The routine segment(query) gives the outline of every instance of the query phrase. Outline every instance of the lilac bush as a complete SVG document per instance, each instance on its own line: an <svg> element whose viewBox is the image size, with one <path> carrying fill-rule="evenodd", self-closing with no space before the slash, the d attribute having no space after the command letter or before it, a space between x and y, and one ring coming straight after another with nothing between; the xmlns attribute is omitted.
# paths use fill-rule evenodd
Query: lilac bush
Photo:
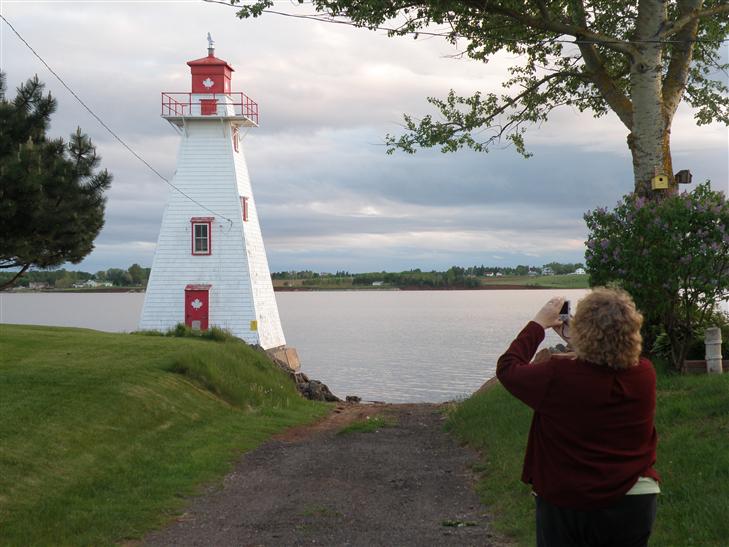
<svg viewBox="0 0 729 547"><path fill-rule="evenodd" d="M584 217L589 231L586 255L586 264L592 285L617 284L632 295L645 317L644 336L647 349L661 332L665 332L670 340L672 364L682 370L688 346L716 312L717 302L729 297L729 203L722 192L712 191L708 182L689 192L667 196L659 200L652 200L632 194L626 195L612 211L602 208L587 212Z"/></svg>

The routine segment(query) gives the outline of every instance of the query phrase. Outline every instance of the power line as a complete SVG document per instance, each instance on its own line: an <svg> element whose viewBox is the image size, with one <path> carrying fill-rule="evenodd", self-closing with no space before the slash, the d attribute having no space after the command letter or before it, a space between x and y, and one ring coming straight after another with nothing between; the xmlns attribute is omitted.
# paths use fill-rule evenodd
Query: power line
<svg viewBox="0 0 729 547"><path fill-rule="evenodd" d="M110 134L135 157L155 174L163 181L183 196L207 211L226 220L232 224L230 219L210 209L184 192L172 183L151 165L133 149L98 116L64 81L32 47L20 34L8 20L0 13L0 17L23 43L35 56L63 86L84 108Z"/></svg>
<svg viewBox="0 0 729 547"><path fill-rule="evenodd" d="M414 31L402 32L401 29L381 26L372 27L346 20L333 18L336 16L313 14L296 14L274 10L265 9L261 12L286 17L304 19L333 24L338 24L373 30L377 30L395 33L422 36L464 38L468 37L452 33L443 33L427 31ZM520 38L498 37L498 40L506 42L516 42L528 44L560 43L597 45L604 44L622 44L626 43L645 44L712 43L720 43L729 42L729 39L715 39L667 40L612 40L560 39L529 40ZM221 0L201 0L206 3L218 4L237 9L244 7Z"/></svg>

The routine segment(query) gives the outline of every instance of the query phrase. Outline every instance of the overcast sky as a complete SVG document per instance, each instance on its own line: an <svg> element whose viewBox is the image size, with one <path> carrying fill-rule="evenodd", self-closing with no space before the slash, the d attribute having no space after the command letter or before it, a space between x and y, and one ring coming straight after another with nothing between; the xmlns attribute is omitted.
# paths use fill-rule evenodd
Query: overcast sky
<svg viewBox="0 0 729 547"><path fill-rule="evenodd" d="M566 108L555 113L547 124L531 130L525 139L534 157L524 160L513 149L445 154L435 150L385 155L384 135L399 133L403 113L421 115L429 112L426 96L445 96L451 87L461 94L498 90L515 58L501 54L487 64L449 57L457 51L441 39L389 38L378 32L273 15L241 22L230 7L199 2L43 2L2 0L0 10L32 46L90 107L166 178L173 177L179 136L159 115L161 91L189 91L189 61L206 55L206 32L213 34L217 55L234 66L233 90L245 93L260 104L261 124L246 135L244 144L271 270L364 271L447 268L452 265L509 265L583 261L585 233L584 210L611 205L632 189L632 171L625 130L614 114L597 120ZM0 23L0 67L7 75L10 91L36 73L60 102L51 127L52 136L67 136L78 126L90 135L114 179L107 203L106 224L91 255L73 269L92 271L137 263L150 267L169 188L109 135L55 79L4 24ZM672 130L674 168L690 168L696 181L711 179L715 189L729 190L728 132L720 125L695 127L690 109L680 108ZM306 11L284 1L277 8L298 14Z"/></svg>

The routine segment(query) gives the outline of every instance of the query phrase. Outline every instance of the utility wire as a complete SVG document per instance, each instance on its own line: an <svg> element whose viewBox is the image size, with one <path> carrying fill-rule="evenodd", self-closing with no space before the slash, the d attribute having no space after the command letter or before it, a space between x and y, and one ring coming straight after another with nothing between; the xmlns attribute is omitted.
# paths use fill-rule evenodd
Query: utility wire
<svg viewBox="0 0 729 547"><path fill-rule="evenodd" d="M218 213L207 207L187 194L172 183L151 165L133 149L98 116L64 81L31 46L1 13L0 17L23 43L35 56L66 89L103 128L110 134L135 157L167 184L172 188L185 197L205 210L223 219L232 224L231 220L225 216Z"/></svg>
<svg viewBox="0 0 729 547"><path fill-rule="evenodd" d="M262 12L286 17L304 19L328 23L345 25L372 30L377 30L395 33L401 35L406 34L439 37L468 38L465 36L446 32L442 33L427 31L410 31L403 33L399 28L383 27L379 26L373 27L363 24L359 24L347 20L337 19L330 15L306 14L296 14L268 9L264 9ZM499 40L506 42L518 42L528 44L561 43L578 44L593 44L591 45L630 43L661 44L686 43L720 43L729 42L729 39L716 39L666 40L589 40L576 38L571 40L561 39L530 40L520 38L498 37ZM232 4L228 1L220 0L201 0L206 3L218 4L240 10L244 6L237 4Z"/></svg>

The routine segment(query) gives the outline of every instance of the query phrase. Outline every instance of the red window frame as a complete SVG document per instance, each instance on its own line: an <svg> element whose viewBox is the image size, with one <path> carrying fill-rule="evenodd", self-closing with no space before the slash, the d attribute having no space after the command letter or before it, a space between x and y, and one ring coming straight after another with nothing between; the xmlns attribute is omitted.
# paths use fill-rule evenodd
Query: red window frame
<svg viewBox="0 0 729 547"><path fill-rule="evenodd" d="M249 214L248 203L248 197L242 196L240 196L241 207L242 211L242 218L244 222L248 221Z"/></svg>
<svg viewBox="0 0 729 547"><path fill-rule="evenodd" d="M215 217L194 217L190 219L191 225L191 254L197 256L204 256L211 255L212 251L212 223ZM207 249L204 251L196 251L195 241L196 242L196 226L206 226L207 232Z"/></svg>

